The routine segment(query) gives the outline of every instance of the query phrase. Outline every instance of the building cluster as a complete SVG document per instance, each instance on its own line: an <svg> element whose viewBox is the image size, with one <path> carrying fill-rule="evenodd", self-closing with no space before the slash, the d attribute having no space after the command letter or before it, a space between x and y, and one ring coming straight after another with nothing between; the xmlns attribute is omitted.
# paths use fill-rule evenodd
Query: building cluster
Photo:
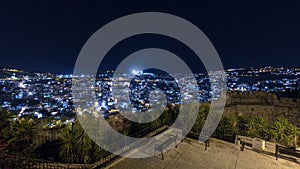
<svg viewBox="0 0 300 169"><path fill-rule="evenodd" d="M12 69L2 69L0 72L0 103L2 109L8 109L13 112L19 117L30 116L35 118L39 118L50 117L57 120L66 120L63 122L68 122L74 116L73 105L71 90L71 76L67 75L56 75L48 73L33 73ZM50 128L53 124L49 123Z"/></svg>
<svg viewBox="0 0 300 169"><path fill-rule="evenodd" d="M258 91L269 92L286 95L288 97L292 97L298 95L300 85L299 81L300 77L300 68L278 68L266 67L264 68L257 68L255 69L251 68L235 69L231 69L227 71L228 77L227 90L234 91L243 91L241 92Z"/></svg>
<svg viewBox="0 0 300 169"><path fill-rule="evenodd" d="M101 73L97 76L93 86L82 86L83 89L81 95L87 97L78 98L80 103L92 106L95 112L106 118L117 113L126 111L130 112L147 111L155 104L159 105L188 103L192 101L206 102L218 97L223 90L248 92L251 91L261 91L286 94L287 97L298 97L300 72L300 68L278 68L267 67L263 68L253 68L231 69L225 71L227 75L227 82L223 88L211 82L207 73L198 73L193 75L175 74L170 75L166 73L136 71L134 74L119 74L111 72ZM1 108L8 109L16 114L20 117L27 116L31 116L37 118L42 118L49 117L66 123L73 119L75 113L74 108L72 94L72 75L60 75L48 73L32 73L19 70L0 68L0 104ZM85 99L91 94L87 88L95 90L96 99L96 103L90 101ZM218 78L226 78L221 75L215 74L216 82ZM85 80L84 75L78 79ZM212 89L217 92L212 94Z"/></svg>

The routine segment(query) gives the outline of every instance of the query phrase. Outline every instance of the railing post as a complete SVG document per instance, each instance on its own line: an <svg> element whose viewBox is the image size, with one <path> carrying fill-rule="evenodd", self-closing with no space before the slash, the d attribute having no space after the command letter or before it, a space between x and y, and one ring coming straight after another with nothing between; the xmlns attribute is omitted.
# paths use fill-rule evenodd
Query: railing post
<svg viewBox="0 0 300 169"><path fill-rule="evenodd" d="M276 144L275 152L276 160L278 160L278 156L279 146Z"/></svg>

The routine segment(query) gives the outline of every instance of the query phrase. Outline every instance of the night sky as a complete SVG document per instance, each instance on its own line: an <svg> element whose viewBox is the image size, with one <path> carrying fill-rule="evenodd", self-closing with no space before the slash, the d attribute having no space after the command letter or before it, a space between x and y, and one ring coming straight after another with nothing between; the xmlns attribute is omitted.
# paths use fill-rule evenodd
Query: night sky
<svg viewBox="0 0 300 169"><path fill-rule="evenodd" d="M300 67L300 1L271 1L267 2L253 1L203 1L198 0L192 1L177 1L173 0L155 1L118 1L78 1L72 0L62 1L47 0L43 1L22 1L0 2L0 54L1 58L0 67L16 68L34 71L61 73L71 73L78 55L83 45L93 33L107 23L122 16L139 12L161 12L173 14L183 18L198 26L208 37L214 45L220 56L225 68L251 67L276 66ZM111 69L127 55L135 51L148 47L158 47L170 50L181 51L181 44L164 37L146 35L125 40L114 48L110 55L106 56L107 63L114 63L102 69ZM179 53L183 59L188 58L189 51Z"/></svg>

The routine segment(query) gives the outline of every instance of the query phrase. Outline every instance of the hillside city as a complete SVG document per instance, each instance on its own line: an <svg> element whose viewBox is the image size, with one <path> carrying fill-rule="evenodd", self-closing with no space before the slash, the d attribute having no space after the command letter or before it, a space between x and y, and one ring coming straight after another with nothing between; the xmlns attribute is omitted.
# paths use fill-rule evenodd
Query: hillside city
<svg viewBox="0 0 300 169"><path fill-rule="evenodd" d="M198 102L206 102L210 101L212 95L210 81L207 73L199 73L194 75L197 80L198 87L192 84L193 75L187 75L177 74L175 79L169 75L138 71L134 71L131 75L127 74L120 74L114 75L114 72L109 71L98 74L94 87L101 115L106 118L128 109L131 104L134 105L129 111L144 111L150 109L150 103L149 96L150 92L155 94L161 91L166 94L167 104L180 104L181 101L189 100L191 97L188 91L198 89L199 93L198 98ZM72 75L68 75L47 73L41 73L29 72L21 70L4 68L0 70L0 104L1 108L10 110L20 117L27 116L38 118L50 117L54 120L64 124L71 123L74 121L74 107L72 99ZM289 97L295 99L299 96L299 91L300 85L299 81L300 77L300 68L279 68L266 67L262 68L248 68L232 69L226 70L227 78L227 91L239 91L243 92L256 91L261 91L269 93L276 93L278 97ZM155 97L153 102L162 103L164 98ZM112 93L112 88L120 88L121 93ZM57 123L50 123L43 127L54 127ZM183 82L184 86L177 86ZM129 93L129 95L124 95L123 93ZM134 75L134 79L132 80L132 74ZM224 89L214 89L220 91Z"/></svg>

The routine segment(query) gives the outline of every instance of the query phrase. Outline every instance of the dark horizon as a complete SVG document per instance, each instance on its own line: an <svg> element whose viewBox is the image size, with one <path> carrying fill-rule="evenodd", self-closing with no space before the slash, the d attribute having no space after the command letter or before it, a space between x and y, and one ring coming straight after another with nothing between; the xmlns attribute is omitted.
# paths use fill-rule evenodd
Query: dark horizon
<svg viewBox="0 0 300 169"><path fill-rule="evenodd" d="M109 2L55 1L47 1L37 2L20 2L16 5L11 2L2 2L0 13L2 23L0 29L0 43L1 47L0 54L1 58L0 67L14 68L31 71L61 73L72 73L77 56L84 44L92 34L108 22L123 16L139 12L163 12L179 16L191 22L200 28L208 37L218 52L225 69L245 67L263 67L267 66L280 67L300 67L299 47L300 41L300 2L296 1L286 2L277 1L263 2L258 1L252 2L200 2L196 1L182 2L167 1L163 2L156 1L146 2L134 1L130 3L124 2ZM165 45L165 41L155 38L139 43L144 37L125 41L126 45L121 45L106 59L107 63L118 62L127 55L139 49L153 46L180 51L181 47L175 42L171 42ZM193 62L185 53L180 56L188 61ZM194 66L202 65L197 62ZM109 66L102 69L110 69Z"/></svg>

